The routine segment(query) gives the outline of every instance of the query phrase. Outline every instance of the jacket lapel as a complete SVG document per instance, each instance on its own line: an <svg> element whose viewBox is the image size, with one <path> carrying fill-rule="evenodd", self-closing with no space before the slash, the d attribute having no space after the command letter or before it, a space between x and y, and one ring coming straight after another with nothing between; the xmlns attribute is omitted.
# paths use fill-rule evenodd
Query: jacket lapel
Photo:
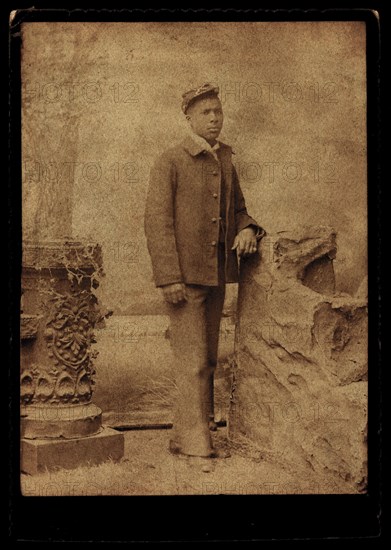
<svg viewBox="0 0 391 550"><path fill-rule="evenodd" d="M226 195L226 221L228 225L229 218L228 214L229 212L231 199L232 179L232 151L231 147L221 142L220 143L220 147L218 153L221 163L221 169L224 176L225 183L226 189L225 193Z"/></svg>

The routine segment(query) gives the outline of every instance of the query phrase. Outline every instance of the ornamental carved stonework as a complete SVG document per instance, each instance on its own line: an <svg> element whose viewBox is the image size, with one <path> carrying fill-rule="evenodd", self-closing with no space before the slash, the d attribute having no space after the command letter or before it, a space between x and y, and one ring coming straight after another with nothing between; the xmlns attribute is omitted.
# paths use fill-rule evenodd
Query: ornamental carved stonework
<svg viewBox="0 0 391 550"><path fill-rule="evenodd" d="M101 263L101 251L98 245L83 245L79 243L63 242L24 244L23 291L21 326L22 353L21 370L21 404L28 407L41 406L84 405L91 402L93 390L95 370L93 364L98 352L92 349L95 342L94 329L109 313L102 310L93 291L98 285L97 277L102 274Z"/></svg>
<svg viewBox="0 0 391 550"><path fill-rule="evenodd" d="M87 291L76 288L72 285L70 293L56 296L49 301L49 312L44 333L47 349L48 358L52 368L43 368L36 364L30 369L22 372L21 379L22 397L24 402L32 404L40 402L61 403L85 403L90 401L94 382L93 378L95 373L93 366L93 360L98 353L90 348L95 341L93 329L100 317L96 304L96 297Z"/></svg>

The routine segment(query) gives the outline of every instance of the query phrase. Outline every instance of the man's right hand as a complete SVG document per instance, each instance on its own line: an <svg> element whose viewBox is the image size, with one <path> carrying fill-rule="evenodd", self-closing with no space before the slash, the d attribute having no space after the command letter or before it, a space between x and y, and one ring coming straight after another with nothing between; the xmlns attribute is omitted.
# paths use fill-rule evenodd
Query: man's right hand
<svg viewBox="0 0 391 550"><path fill-rule="evenodd" d="M187 301L186 290L184 283L173 283L175 284L166 285L162 287L163 294L166 301L171 304L176 304L181 303Z"/></svg>

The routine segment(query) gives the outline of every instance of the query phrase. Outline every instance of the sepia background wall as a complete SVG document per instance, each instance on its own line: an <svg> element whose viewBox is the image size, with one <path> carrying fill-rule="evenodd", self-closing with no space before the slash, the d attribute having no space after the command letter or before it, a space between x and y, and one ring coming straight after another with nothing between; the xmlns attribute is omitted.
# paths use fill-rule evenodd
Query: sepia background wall
<svg viewBox="0 0 391 550"><path fill-rule="evenodd" d="M143 229L143 218L149 171L156 156L183 137L188 130L180 107L182 91L208 80L220 86L225 118L221 139L232 146L249 212L271 233L302 225L329 225L337 230L338 255L334 263L338 290L354 294L366 274L366 82L364 22L297 23L135 23L29 23L23 25L22 88L23 110L23 234L26 239L70 238L97 241L102 245L106 276L99 290L102 301L118 315L107 323L110 336L101 336L100 376L105 382L96 395L103 405L112 405L114 393L122 404L121 386L147 388L169 372L169 352L164 334L166 323L159 318L155 332L149 331L150 343L135 336L135 326L123 316L143 314L144 336L151 325L151 315L163 313L160 291L155 289ZM159 346L152 338L161 337Z"/></svg>

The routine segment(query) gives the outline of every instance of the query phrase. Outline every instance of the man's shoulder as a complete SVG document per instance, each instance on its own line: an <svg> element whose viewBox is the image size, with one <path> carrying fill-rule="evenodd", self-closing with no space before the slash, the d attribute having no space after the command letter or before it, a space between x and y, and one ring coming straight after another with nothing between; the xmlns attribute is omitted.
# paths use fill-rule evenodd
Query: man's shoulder
<svg viewBox="0 0 391 550"><path fill-rule="evenodd" d="M160 152L160 153L157 157L157 161L168 161L172 160L173 161L185 155L186 151L185 146L185 142L186 141L182 140L167 148Z"/></svg>

